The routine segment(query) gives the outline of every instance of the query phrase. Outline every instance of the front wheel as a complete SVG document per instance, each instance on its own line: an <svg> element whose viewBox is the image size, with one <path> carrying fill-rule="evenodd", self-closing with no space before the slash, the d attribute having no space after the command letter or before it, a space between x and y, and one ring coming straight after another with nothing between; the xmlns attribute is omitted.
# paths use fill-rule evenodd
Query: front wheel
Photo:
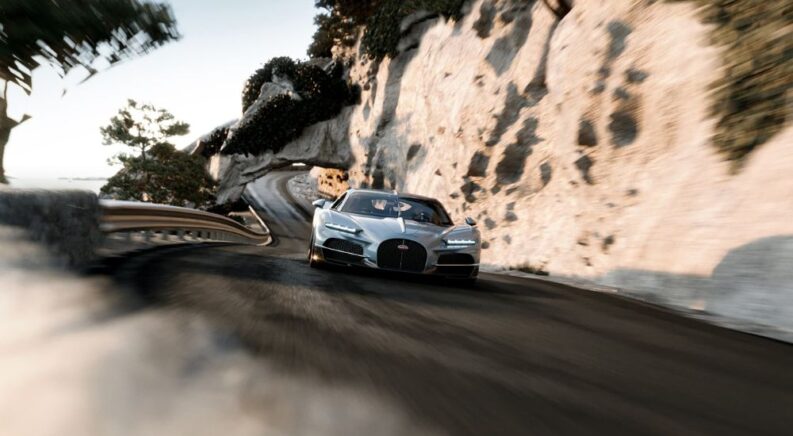
<svg viewBox="0 0 793 436"><path fill-rule="evenodd" d="M309 246L308 251L308 263L311 268L317 268L321 265L321 261L317 259L316 252L314 244L314 237L312 232L312 235Z"/></svg>

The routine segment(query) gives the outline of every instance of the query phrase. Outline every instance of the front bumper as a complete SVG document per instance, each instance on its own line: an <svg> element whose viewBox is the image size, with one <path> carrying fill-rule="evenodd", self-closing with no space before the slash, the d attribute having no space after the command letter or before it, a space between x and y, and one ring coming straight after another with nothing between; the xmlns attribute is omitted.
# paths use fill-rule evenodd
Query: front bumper
<svg viewBox="0 0 793 436"><path fill-rule="evenodd" d="M378 265L377 256L379 244L368 241L355 235L339 235L337 231L332 233L324 232L316 232L315 239L314 254L317 260L332 264L347 266L355 266L392 272L440 276L459 279L474 278L478 276L480 247L476 246L464 247L453 247L439 246L434 247L421 244L427 252L427 258L423 269L419 271L402 269L385 268ZM342 240L362 246L361 254L325 246L325 242L333 239ZM461 255L466 255L470 258L470 262L448 262L442 258L449 259L448 254Z"/></svg>

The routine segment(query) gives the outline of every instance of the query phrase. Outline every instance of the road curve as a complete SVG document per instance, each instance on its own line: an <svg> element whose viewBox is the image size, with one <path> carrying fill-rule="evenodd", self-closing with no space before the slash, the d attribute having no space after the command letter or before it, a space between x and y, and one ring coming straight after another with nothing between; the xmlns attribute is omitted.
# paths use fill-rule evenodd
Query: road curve
<svg viewBox="0 0 793 436"><path fill-rule="evenodd" d="M793 423L793 346L720 328L631 301L536 280L485 274L474 288L460 290L442 283L390 276L383 277L358 271L312 270L303 259L309 227L307 218L285 190L286 180L295 173L278 172L266 176L248 189L249 197L266 217L278 242L275 247L212 247L171 253L139 267L138 286L161 302L193 310L236 332L251 351L287 371L317 377L335 385L365 389L388 399L414 420L447 435L586 434L790 434Z"/></svg>

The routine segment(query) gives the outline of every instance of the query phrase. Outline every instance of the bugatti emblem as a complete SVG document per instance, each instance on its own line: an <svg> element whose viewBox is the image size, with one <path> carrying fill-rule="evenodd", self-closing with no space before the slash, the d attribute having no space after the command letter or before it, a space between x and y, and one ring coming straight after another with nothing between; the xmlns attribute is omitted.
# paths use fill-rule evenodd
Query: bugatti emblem
<svg viewBox="0 0 793 436"><path fill-rule="evenodd" d="M409 246L404 244L401 244L397 246L397 249L401 251L405 251L409 250Z"/></svg>

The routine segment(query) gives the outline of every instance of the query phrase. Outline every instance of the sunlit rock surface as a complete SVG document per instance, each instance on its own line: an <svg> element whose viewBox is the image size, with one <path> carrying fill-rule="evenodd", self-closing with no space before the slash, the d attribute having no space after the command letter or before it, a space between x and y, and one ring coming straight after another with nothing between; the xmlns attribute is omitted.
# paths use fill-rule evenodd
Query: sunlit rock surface
<svg viewBox="0 0 793 436"><path fill-rule="evenodd" d="M361 104L317 127L286 148L302 152L310 163L327 147L340 153L326 165L349 170L344 178L318 176L320 191L338 192L348 185L402 190L441 198L458 221L469 215L481 222L485 246L483 262L497 268L517 268L559 276L577 277L629 289L636 295L660 303L793 329L793 280L786 268L793 225L785 210L793 195L793 130L789 125L752 153L737 174L712 143L717 121L712 115L711 86L724 76L722 48L715 46L694 2L579 1L561 22L540 2L481 1L471 2L463 19L457 22L414 16L406 20L399 56L376 64L360 56L357 49L336 53L351 58L350 76L362 86ZM255 160L239 174L237 181L260 174L261 164ZM290 153L287 162L300 157Z"/></svg>
<svg viewBox="0 0 793 436"><path fill-rule="evenodd" d="M328 168L347 168L353 163L348 138L349 118L350 108L343 108L339 117L330 120L317 123L304 129L300 138L286 145L283 149L276 153L269 151L258 155L234 154L217 154L212 157L209 164L210 173L220 182L218 196L219 203L236 200L240 197L245 185L271 170L298 162L302 162ZM262 85L257 99L242 115L240 119L229 127L229 132L224 147L234 140L235 133L255 122L259 111L274 98L285 95L294 100L302 100L289 77L279 75L276 71L271 82L267 82ZM307 63L320 67L330 74L335 65L331 59L314 59ZM268 138L261 138L262 143L266 142Z"/></svg>

